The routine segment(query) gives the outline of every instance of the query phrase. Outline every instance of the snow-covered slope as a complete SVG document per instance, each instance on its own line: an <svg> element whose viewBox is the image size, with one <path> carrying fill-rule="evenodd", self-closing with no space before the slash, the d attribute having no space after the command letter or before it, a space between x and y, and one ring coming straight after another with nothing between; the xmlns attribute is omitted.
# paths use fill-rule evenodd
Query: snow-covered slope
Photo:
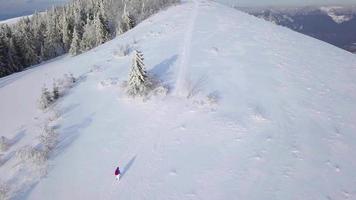
<svg viewBox="0 0 356 200"><path fill-rule="evenodd" d="M75 57L63 57L35 68L0 79L0 132L10 138L17 138L15 144L3 155L8 158L0 167L0 177L16 192L15 199L236 199L304 199L356 199L356 134L356 56L332 46L210 1L197 0L184 2L150 18L129 32L91 51ZM36 107L43 83L51 84L53 78L59 77L68 72L81 77L80 83L55 105L60 117L56 124L62 139L49 163L48 175L37 184L38 176L26 172L11 153L25 144L36 145L36 126L45 116ZM119 84L127 79L132 56L118 57L116 52L126 43L144 52L147 69L171 88L167 96L154 98L144 102L126 97ZM119 183L114 180L113 172L118 164L122 170L122 178Z"/></svg>
<svg viewBox="0 0 356 200"><path fill-rule="evenodd" d="M8 25L14 24L21 20L22 18L26 17L30 17L33 15L28 15L30 16L23 16L9 19L0 21L0 24L10 24Z"/></svg>

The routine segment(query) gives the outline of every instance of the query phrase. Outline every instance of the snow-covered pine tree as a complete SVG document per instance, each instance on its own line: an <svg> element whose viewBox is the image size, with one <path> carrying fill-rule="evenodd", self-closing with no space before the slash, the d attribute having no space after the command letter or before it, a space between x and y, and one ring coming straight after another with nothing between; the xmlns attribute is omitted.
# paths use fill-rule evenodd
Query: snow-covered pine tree
<svg viewBox="0 0 356 200"><path fill-rule="evenodd" d="M46 31L44 44L45 54L45 59L49 59L63 54L64 52L63 44L62 39L62 32L59 27L59 15L58 11L54 8L53 8L50 15L48 17L47 24L46 22L47 27Z"/></svg>
<svg viewBox="0 0 356 200"><path fill-rule="evenodd" d="M142 52L135 50L134 53L133 63L132 66L127 87L127 94L130 96L144 96L148 94L152 88L153 85L150 78L145 70L144 60Z"/></svg>
<svg viewBox="0 0 356 200"><path fill-rule="evenodd" d="M70 54L74 56L79 54L80 52L80 42L79 35L76 28L74 28L73 37L71 45L69 51Z"/></svg>
<svg viewBox="0 0 356 200"><path fill-rule="evenodd" d="M7 49L6 50L5 38L1 33L0 36L0 77L3 76L7 75L9 70L7 69L8 67L6 57L5 57Z"/></svg>
<svg viewBox="0 0 356 200"><path fill-rule="evenodd" d="M22 70L23 68L20 62L21 60L18 54L18 47L15 46L15 43L13 37L9 38L8 39L8 50L7 55L8 65L12 71L13 71L17 72Z"/></svg>
<svg viewBox="0 0 356 200"><path fill-rule="evenodd" d="M33 64L37 64L39 61L39 56L37 55L35 50L36 50L34 37L32 28L30 25L30 20L28 17L21 19L16 26L14 34L15 34L18 39L18 45L21 45L19 49L20 50L20 54L22 58L22 63L24 66L28 66Z"/></svg>
<svg viewBox="0 0 356 200"><path fill-rule="evenodd" d="M96 28L94 23L89 14L87 17L87 22L84 28L84 32L81 41L80 46L81 51L84 52L89 50L96 46Z"/></svg>
<svg viewBox="0 0 356 200"><path fill-rule="evenodd" d="M129 30L133 28L136 24L134 17L131 15L130 15L129 11L127 11L126 5L125 3L123 14L120 21L119 26L118 33L120 34L124 33Z"/></svg>
<svg viewBox="0 0 356 200"><path fill-rule="evenodd" d="M44 44L46 32L46 20L43 18L41 13L37 13L37 12L31 17L31 21L35 43L36 54L39 56L40 60L41 61L45 60L44 54L41 53L45 53L41 51L44 50Z"/></svg>
<svg viewBox="0 0 356 200"><path fill-rule="evenodd" d="M9 75L10 74L14 72L20 71L24 68L22 68L21 59L18 54L19 51L17 46L15 46L14 38L15 38L11 29L7 24L4 24L0 26L0 36L2 41L3 46L0 50L3 53L0 53L3 57L4 60L5 58L5 62L4 62L7 67L6 66Z"/></svg>
<svg viewBox="0 0 356 200"><path fill-rule="evenodd" d="M71 45L72 37L72 28L73 24L71 24L71 22L66 13L67 13L66 10L61 11L63 12L61 21L62 39L63 44L65 51L68 51Z"/></svg>
<svg viewBox="0 0 356 200"><path fill-rule="evenodd" d="M96 35L96 42L95 46L100 46L98 45L102 44L108 40L108 35L109 35L108 31L107 31L105 26L102 21L102 20L99 14L97 15L96 15L94 19L94 23Z"/></svg>

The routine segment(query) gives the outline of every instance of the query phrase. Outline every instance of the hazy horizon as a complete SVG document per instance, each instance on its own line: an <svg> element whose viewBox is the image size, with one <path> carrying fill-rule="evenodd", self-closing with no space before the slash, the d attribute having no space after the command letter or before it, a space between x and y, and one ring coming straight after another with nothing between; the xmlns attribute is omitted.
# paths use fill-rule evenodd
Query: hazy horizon
<svg viewBox="0 0 356 200"><path fill-rule="evenodd" d="M57 5L65 3L70 0L10 0L0 0L0 20L3 20L16 17L33 14L36 11L42 11L49 8L53 5ZM214 0L222 3L239 7L266 7L298 6L308 6L333 5L356 5L356 0Z"/></svg>
<svg viewBox="0 0 356 200"><path fill-rule="evenodd" d="M0 0L0 20L3 20L16 17L33 14L36 11L42 11L47 9L54 5L59 5L64 3L68 1L69 0Z"/></svg>

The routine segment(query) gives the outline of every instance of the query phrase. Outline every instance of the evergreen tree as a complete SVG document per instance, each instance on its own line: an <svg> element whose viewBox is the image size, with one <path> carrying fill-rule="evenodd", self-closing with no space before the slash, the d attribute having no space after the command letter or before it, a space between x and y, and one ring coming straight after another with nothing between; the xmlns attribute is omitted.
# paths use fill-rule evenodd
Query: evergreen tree
<svg viewBox="0 0 356 200"><path fill-rule="evenodd" d="M0 35L0 77L5 76L9 74L9 71L7 61L5 56L6 54L6 50L7 52L6 48L5 39L3 35Z"/></svg>
<svg viewBox="0 0 356 200"><path fill-rule="evenodd" d="M40 62L41 61L45 60L41 53L41 49L44 48L44 43L46 32L46 22L43 17L39 13L35 13L31 18L32 22L33 34L34 34L36 54L39 55Z"/></svg>
<svg viewBox="0 0 356 200"><path fill-rule="evenodd" d="M15 46L15 43L13 37L9 38L8 39L7 58L9 68L12 69L13 72L17 72L22 70L23 68L20 62L20 57L18 53L19 51L17 46Z"/></svg>
<svg viewBox="0 0 356 200"><path fill-rule="evenodd" d="M74 28L73 37L69 52L70 54L74 56L79 54L80 52L80 42L79 35L76 28Z"/></svg>
<svg viewBox="0 0 356 200"><path fill-rule="evenodd" d="M104 25L104 24L101 19L100 15L96 15L94 20L95 32L96 37L95 40L96 46L102 44L108 40L108 32Z"/></svg>
<svg viewBox="0 0 356 200"><path fill-rule="evenodd" d="M58 22L58 15L54 8L48 18L46 25L46 32L44 44L44 48L45 52L44 51L45 57L46 59L50 59L63 54L64 52L62 40L62 34L61 36L62 31L59 29Z"/></svg>
<svg viewBox="0 0 356 200"><path fill-rule="evenodd" d="M88 15L87 20L87 22L84 28L84 30L80 45L80 48L82 52L88 51L89 50L96 46L96 27L93 21L93 20L89 19L91 18L90 15Z"/></svg>
<svg viewBox="0 0 356 200"><path fill-rule="evenodd" d="M62 38L63 46L66 52L67 51L68 51L71 45L72 40L72 36L73 34L71 29L72 25L70 21L67 16L66 11L63 11L62 22L61 26L62 28Z"/></svg>
<svg viewBox="0 0 356 200"><path fill-rule="evenodd" d="M133 62L131 70L129 77L127 92L128 95L133 96L143 96L147 95L152 88L153 85L145 70L144 60L143 55L140 51L135 50Z"/></svg>
<svg viewBox="0 0 356 200"><path fill-rule="evenodd" d="M33 31L30 26L30 21L28 17L20 20L15 29L15 33L18 40L16 45L19 45L19 52L22 59L21 63L25 66L28 66L39 63L39 57L36 53L35 41L34 38Z"/></svg>
<svg viewBox="0 0 356 200"><path fill-rule="evenodd" d="M136 24L134 17L127 11L126 4L125 5L122 17L121 16L121 21L120 21L118 33L120 34L124 33L133 28Z"/></svg>

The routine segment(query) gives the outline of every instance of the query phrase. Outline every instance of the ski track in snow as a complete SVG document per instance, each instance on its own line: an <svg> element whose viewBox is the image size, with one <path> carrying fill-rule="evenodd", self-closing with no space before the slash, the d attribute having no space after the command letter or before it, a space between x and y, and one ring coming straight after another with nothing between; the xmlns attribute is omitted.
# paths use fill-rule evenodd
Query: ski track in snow
<svg viewBox="0 0 356 200"><path fill-rule="evenodd" d="M189 66L192 42L193 34L194 29L197 16L198 16L199 8L199 4L196 0L192 0L193 4L194 2L194 6L192 9L191 16L187 19L189 19L187 29L186 29L184 38L183 47L181 52L179 64L178 69L178 74L175 86L175 94L179 96L187 96L187 69Z"/></svg>

